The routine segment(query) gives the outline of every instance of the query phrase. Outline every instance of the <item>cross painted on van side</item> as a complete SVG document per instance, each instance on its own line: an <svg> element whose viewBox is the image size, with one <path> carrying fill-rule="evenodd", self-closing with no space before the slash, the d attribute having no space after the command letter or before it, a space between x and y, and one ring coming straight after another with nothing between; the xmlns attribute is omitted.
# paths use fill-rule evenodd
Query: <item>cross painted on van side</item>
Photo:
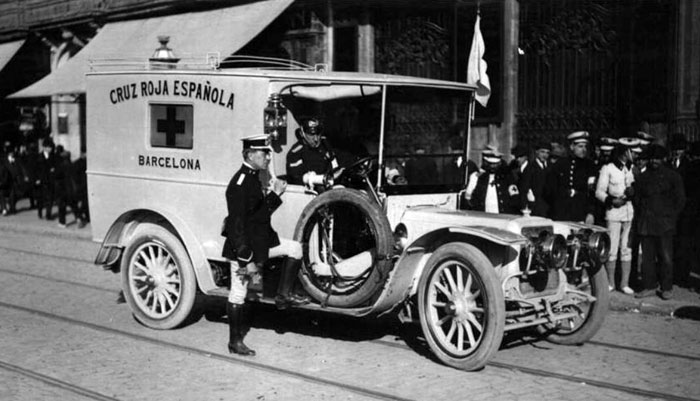
<svg viewBox="0 0 700 401"><path fill-rule="evenodd" d="M166 146L172 147L176 146L176 134L185 134L185 120L176 120L176 106L167 106L166 111L166 119L157 119L157 132L166 134Z"/></svg>

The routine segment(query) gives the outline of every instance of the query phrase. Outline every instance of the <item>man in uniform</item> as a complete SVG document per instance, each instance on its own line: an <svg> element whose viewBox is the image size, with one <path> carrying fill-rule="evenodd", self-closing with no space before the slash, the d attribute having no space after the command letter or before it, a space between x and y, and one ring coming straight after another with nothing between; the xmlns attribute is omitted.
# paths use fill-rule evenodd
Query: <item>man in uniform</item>
<svg viewBox="0 0 700 401"><path fill-rule="evenodd" d="M546 217L549 210L549 206L545 200L544 192L549 166L549 157L551 149L551 144L547 142L543 141L535 145L535 159L526 165L519 183L519 189L521 194L523 206L527 206L531 211L531 215L537 216Z"/></svg>
<svg viewBox="0 0 700 401"><path fill-rule="evenodd" d="M476 179L476 184L470 198L473 209L490 213L520 214L520 199L518 187L514 177L508 167L503 163L502 154L493 148L487 148L482 153L482 169L485 171Z"/></svg>
<svg viewBox="0 0 700 401"><path fill-rule="evenodd" d="M231 261L231 287L227 307L230 336L228 346L229 352L244 355L255 355L254 351L243 343L244 332L244 303L247 293L247 285L250 280L256 278L264 262L271 258L287 256L282 272L275 302L279 309L301 305L309 302L308 298L292 294L292 287L299 270L302 248L298 242L279 238L271 226L270 219L271 215L282 203L280 197L286 189L286 181L278 180L272 173L270 182L261 183L260 171L267 171L271 158L271 148L267 135L243 138L243 165L232 178L226 190L228 215L225 221L223 234L226 238L223 249L222 255Z"/></svg>
<svg viewBox="0 0 700 401"><path fill-rule="evenodd" d="M322 136L322 127L318 119L311 118L303 121L296 134L298 140L292 147L287 155L286 162L286 170L289 183L303 185L304 175L311 172L318 174L323 174L327 173L329 169L337 168L339 165L335 155L326 142L325 137Z"/></svg>
<svg viewBox="0 0 700 401"><path fill-rule="evenodd" d="M555 220L584 222L592 225L594 221L594 197L592 190L596 177L595 165L592 160L586 158L588 149L589 135L587 131L579 131L571 134L567 137L571 155L558 161L552 167L548 176L548 188L553 192L550 196L551 218Z"/></svg>

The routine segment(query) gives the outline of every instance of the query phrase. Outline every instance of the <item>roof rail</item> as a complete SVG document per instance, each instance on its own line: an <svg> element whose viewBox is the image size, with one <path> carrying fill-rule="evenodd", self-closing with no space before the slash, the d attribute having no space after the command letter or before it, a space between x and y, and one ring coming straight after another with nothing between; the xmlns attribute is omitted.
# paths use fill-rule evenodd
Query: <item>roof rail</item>
<svg viewBox="0 0 700 401"><path fill-rule="evenodd" d="M247 68L270 69L295 70L306 70L313 71L315 67L305 63L289 59L276 58L272 57L241 55L230 55L220 62L219 68Z"/></svg>

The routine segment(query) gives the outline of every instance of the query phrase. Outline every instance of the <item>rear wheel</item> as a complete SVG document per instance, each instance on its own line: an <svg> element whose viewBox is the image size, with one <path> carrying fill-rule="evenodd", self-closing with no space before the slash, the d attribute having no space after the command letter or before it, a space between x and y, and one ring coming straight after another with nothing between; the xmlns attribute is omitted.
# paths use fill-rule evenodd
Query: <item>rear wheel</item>
<svg viewBox="0 0 700 401"><path fill-rule="evenodd" d="M141 223L135 230L131 237L122 257L121 267L124 295L136 319L146 326L156 329L170 329L181 325L188 317L192 311L197 293L196 279L190 259L180 240L165 228L152 223Z"/></svg>
<svg viewBox="0 0 700 401"><path fill-rule="evenodd" d="M427 262L419 283L418 292L418 307L420 322L426 341L438 359L449 366L464 370L476 370L482 368L499 348L503 335L505 320L505 306L503 292L492 265L483 253L472 245L461 243L448 243L437 249Z"/></svg>

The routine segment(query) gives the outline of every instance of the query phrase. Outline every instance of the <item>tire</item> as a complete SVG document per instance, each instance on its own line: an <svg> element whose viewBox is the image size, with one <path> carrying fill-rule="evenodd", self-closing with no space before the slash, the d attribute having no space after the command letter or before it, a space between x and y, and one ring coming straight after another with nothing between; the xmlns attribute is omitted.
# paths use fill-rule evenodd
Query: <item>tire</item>
<svg viewBox="0 0 700 401"><path fill-rule="evenodd" d="M155 329L171 329L182 325L192 312L197 294L197 284L191 261L181 241L169 231L158 225L151 223L142 223L137 226L129 240L121 261L122 286L125 298L136 319L146 326Z"/></svg>
<svg viewBox="0 0 700 401"><path fill-rule="evenodd" d="M446 365L463 370L470 371L481 369L486 364L499 348L503 337L505 321L505 305L503 292L498 278L490 261L480 250L469 244L452 242L439 247L428 260L420 278L418 290L418 312L422 330L429 347L437 358Z"/></svg>
<svg viewBox="0 0 700 401"><path fill-rule="evenodd" d="M538 331L545 336L546 340L556 344L569 345L576 345L584 343L592 338L598 331L602 325L609 306L609 293L606 272L603 267L598 267L595 273L585 269L567 274L567 280L569 286L593 296L597 299L592 303L582 301L563 310L567 312L573 309L579 313L578 317L561 321L556 324L538 326Z"/></svg>
<svg viewBox="0 0 700 401"><path fill-rule="evenodd" d="M295 229L294 239L302 244L304 267L301 271L300 280L304 288L312 298L322 304L335 307L352 307L366 303L377 297L393 264L391 257L393 250L393 237L388 220L379 206L368 196L359 190L344 188L338 188L324 192L309 203L303 211ZM371 251L371 267L364 272L362 276L352 280L318 276L312 268L314 264L320 261L327 264L333 264L367 251ZM333 228L324 231L322 225L330 220ZM333 249L326 257L321 250ZM323 239L323 232L329 237Z"/></svg>

